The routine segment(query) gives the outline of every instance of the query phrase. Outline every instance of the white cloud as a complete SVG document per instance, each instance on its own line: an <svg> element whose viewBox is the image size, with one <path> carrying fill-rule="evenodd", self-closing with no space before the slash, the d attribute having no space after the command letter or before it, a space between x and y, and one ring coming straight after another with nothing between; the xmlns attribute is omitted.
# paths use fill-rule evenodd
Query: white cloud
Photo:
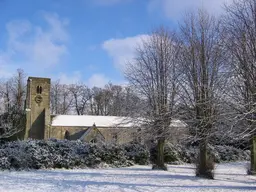
<svg viewBox="0 0 256 192"><path fill-rule="evenodd" d="M37 74L38 71L42 71L42 69L49 69L59 64L63 56L64 56L68 53L67 44L69 37L66 28L68 24L68 21L60 18L57 14L42 13L42 17L48 26L44 27L33 24L27 20L14 20L7 23L6 28L8 35L8 41L5 50L0 51L0 68L4 70L6 66L5 63L17 67L24 68L26 72L31 73Z"/></svg>
<svg viewBox="0 0 256 192"><path fill-rule="evenodd" d="M148 5L148 10L155 13L157 11L164 14L167 17L173 20L176 20L181 18L186 11L195 10L199 8L204 8L211 13L216 15L217 14L221 13L223 8L224 3L229 3L233 1L231 0L150 0L149 4Z"/></svg>
<svg viewBox="0 0 256 192"><path fill-rule="evenodd" d="M74 71L68 74L66 73L60 73L52 78L54 80L58 80L63 84L71 84L84 83L89 87L91 88L95 86L95 87L99 87L103 88L106 84L111 83L117 84L120 85L125 85L128 83L124 81L116 81L106 76L105 74L101 73L96 73L91 75L88 79L84 79L80 71Z"/></svg>
<svg viewBox="0 0 256 192"><path fill-rule="evenodd" d="M82 78L81 73L80 71L75 71L73 72L68 75L65 73L60 73L57 77L58 80L60 80L60 83L65 84L75 84L81 82L82 82Z"/></svg>
<svg viewBox="0 0 256 192"><path fill-rule="evenodd" d="M2 52L0 52L0 77L3 78L8 78L12 76L13 75L13 71L16 71L14 70L18 68L15 68L15 66L9 65L8 66L9 60L9 56L6 54ZM15 69L13 69L14 67Z"/></svg>
<svg viewBox="0 0 256 192"><path fill-rule="evenodd" d="M143 34L142 35L138 35L133 37L129 37L121 39L112 39L105 41L102 45L102 47L108 54L113 60L114 64L118 69L123 70L127 62L129 62L133 60L135 55L136 47L140 45L142 42L142 40L149 38L149 35Z"/></svg>
<svg viewBox="0 0 256 192"><path fill-rule="evenodd" d="M7 79L13 76L13 75L16 69L17 71L18 67L14 67L7 65L1 65L0 63L0 79Z"/></svg>
<svg viewBox="0 0 256 192"><path fill-rule="evenodd" d="M120 3L122 3L127 2L132 0L94 0L94 4L95 3L99 5L112 5Z"/></svg>
<svg viewBox="0 0 256 192"><path fill-rule="evenodd" d="M93 86L99 87L103 87L108 83L110 82L110 79L108 78L103 74L94 74L89 78L87 83L89 87L95 87Z"/></svg>

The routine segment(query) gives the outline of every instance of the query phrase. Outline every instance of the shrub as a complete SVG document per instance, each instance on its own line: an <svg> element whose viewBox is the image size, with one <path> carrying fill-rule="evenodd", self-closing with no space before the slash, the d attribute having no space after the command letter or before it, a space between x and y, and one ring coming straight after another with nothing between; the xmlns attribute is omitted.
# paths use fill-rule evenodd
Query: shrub
<svg viewBox="0 0 256 192"><path fill-rule="evenodd" d="M92 168L105 166L114 167L118 167L129 166L135 163L143 165L147 164L151 161L154 165L156 158L156 146L151 147L150 152L146 146L138 143L131 143L122 145L110 144L94 144L84 143L78 140L74 141L50 139L51 140L31 140L21 141L5 142L0 145L0 169L14 169L18 170L27 169L37 169L60 168L64 168L68 169L78 167L76 168L90 167ZM167 143L165 147L165 163L175 163L179 162L194 163L199 149L195 146L175 145ZM209 155L215 162L245 160L250 160L250 152L227 146L209 146Z"/></svg>
<svg viewBox="0 0 256 192"><path fill-rule="evenodd" d="M165 163L170 163L170 164L181 160L179 158L179 153L178 155L177 151L173 145L169 143L167 143L166 145L165 143L164 150L164 159ZM157 159L157 146L158 145L154 144L151 146L150 153L150 160L154 165Z"/></svg>
<svg viewBox="0 0 256 192"><path fill-rule="evenodd" d="M100 152L100 157L102 160L104 162L110 165L112 165L116 167L127 166L131 166L133 163L126 157L124 148L122 146L112 145L114 144L110 144L108 145L103 145L103 150L101 154Z"/></svg>
<svg viewBox="0 0 256 192"><path fill-rule="evenodd" d="M132 161L137 164L141 165L145 165L149 164L149 162L150 154L146 145L144 145L137 143L129 143L124 145L124 149L126 154L125 154L128 158L131 162Z"/></svg>
<svg viewBox="0 0 256 192"><path fill-rule="evenodd" d="M192 163L196 163L197 161L198 147L196 146L186 145L182 145L167 143L165 146L164 156L166 164L167 163L175 163L179 162ZM243 151L245 150L234 148L236 147L221 145L215 145L217 146L208 145L208 154L211 159L212 160L216 163L224 162L237 161L246 161L250 160L250 152L249 150ZM156 145L153 145L150 150L150 160L153 164L156 160L157 154L156 148Z"/></svg>
<svg viewBox="0 0 256 192"><path fill-rule="evenodd" d="M76 167L80 168L87 167L95 168L101 166L120 167L129 166L135 163L144 164L148 162L149 152L145 149L143 149L142 145L136 144L125 145L105 144L90 144L79 141L72 141L51 139L49 140L33 140L19 141L7 142L0 146L0 169L13 169L17 170L30 169L55 168L65 168L67 169Z"/></svg>
<svg viewBox="0 0 256 192"><path fill-rule="evenodd" d="M184 147L186 146L174 145L170 143L166 143L164 149L164 159L165 163L172 164L176 164L181 162L192 163L192 158L193 160L196 153L196 149L191 147L189 148ZM150 161L153 163L155 163L157 158L157 147L156 145L152 145L150 149Z"/></svg>
<svg viewBox="0 0 256 192"><path fill-rule="evenodd" d="M239 161L250 160L250 151L248 150L245 151L241 149L238 149L234 147L230 146L225 146L217 145L213 147L215 149L211 150L214 152L215 161L218 162L222 162Z"/></svg>

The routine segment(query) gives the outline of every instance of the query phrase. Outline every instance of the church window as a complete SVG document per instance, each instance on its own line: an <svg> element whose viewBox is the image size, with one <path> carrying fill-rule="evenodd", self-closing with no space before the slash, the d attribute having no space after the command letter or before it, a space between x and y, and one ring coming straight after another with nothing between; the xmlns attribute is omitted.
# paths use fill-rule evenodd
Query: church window
<svg viewBox="0 0 256 192"><path fill-rule="evenodd" d="M90 140L90 143L96 143L97 141L95 137L94 139Z"/></svg>
<svg viewBox="0 0 256 192"><path fill-rule="evenodd" d="M69 131L65 131L64 139L70 140L70 135Z"/></svg>
<svg viewBox="0 0 256 192"><path fill-rule="evenodd" d="M113 142L117 142L118 138L118 137L117 133L113 133L112 136L112 138Z"/></svg>
<svg viewBox="0 0 256 192"><path fill-rule="evenodd" d="M37 86L37 90L36 88L37 94L41 94L42 92L42 87L41 86Z"/></svg>

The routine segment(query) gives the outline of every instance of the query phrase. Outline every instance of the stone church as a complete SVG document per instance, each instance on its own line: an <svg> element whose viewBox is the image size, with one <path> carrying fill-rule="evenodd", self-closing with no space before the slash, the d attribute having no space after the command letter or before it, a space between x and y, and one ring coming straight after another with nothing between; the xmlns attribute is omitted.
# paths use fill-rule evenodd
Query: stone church
<svg viewBox="0 0 256 192"><path fill-rule="evenodd" d="M86 142L95 142L100 141L109 142L126 143L138 138L140 129L131 120L125 117L108 116L70 115L50 115L50 97L51 79L47 78L29 77L27 83L27 89L26 104L25 108L26 112L26 120L25 139L29 138L38 139L46 139L50 138L75 140L79 139ZM187 126L182 121L176 120L172 123L176 130L182 130ZM180 131L175 134L178 136Z"/></svg>

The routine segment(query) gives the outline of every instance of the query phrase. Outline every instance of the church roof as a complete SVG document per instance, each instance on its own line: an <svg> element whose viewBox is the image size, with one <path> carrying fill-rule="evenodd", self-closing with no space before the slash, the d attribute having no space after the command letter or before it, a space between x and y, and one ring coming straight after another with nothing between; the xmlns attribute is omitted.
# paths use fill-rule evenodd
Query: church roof
<svg viewBox="0 0 256 192"><path fill-rule="evenodd" d="M53 117L52 122L52 126L65 126L70 127L68 126L81 127L90 127L94 124L98 127L115 127L126 128L135 126L135 125L131 120L131 118L124 117L110 116L99 116L81 115L57 115Z"/></svg>
<svg viewBox="0 0 256 192"><path fill-rule="evenodd" d="M90 127L94 125L95 123L96 127L104 127L109 128L114 127L125 128L134 127L140 123L134 119L126 117L110 116L101 116L81 115L57 115L53 117L52 122L52 126L71 127ZM187 125L186 123L180 120L177 119L173 119L170 125L172 127L186 127Z"/></svg>

